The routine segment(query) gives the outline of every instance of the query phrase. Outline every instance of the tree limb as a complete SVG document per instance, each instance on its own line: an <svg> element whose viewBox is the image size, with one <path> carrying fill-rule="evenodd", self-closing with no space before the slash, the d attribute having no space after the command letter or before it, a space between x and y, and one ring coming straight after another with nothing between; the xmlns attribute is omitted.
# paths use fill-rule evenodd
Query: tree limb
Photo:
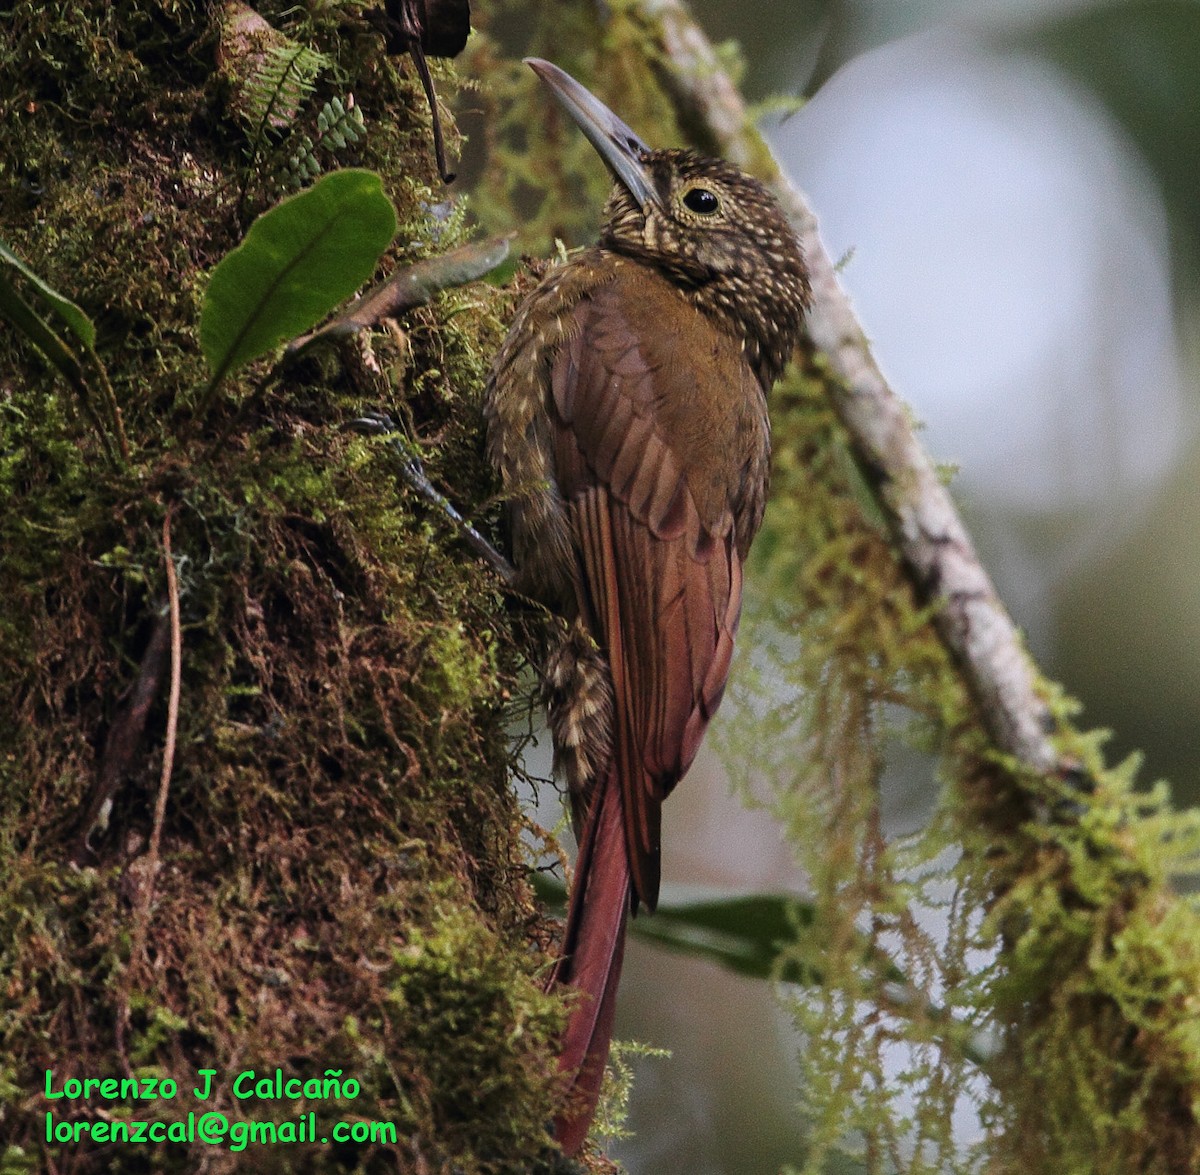
<svg viewBox="0 0 1200 1175"><path fill-rule="evenodd" d="M737 88L720 65L710 42L680 0L637 0L636 9L653 29L662 54L653 61L661 82L675 104L681 123L703 144L769 184L799 236L810 271L814 296L807 327L811 343L826 355L837 380L831 381L835 411L849 434L855 454L872 483L900 554L921 598L939 601L935 628L960 668L995 746L1038 773L1067 771L1050 738L1055 723L1036 687L1034 669L1020 633L1000 599L933 461L920 445L906 406L888 385L872 355L869 343L820 238L816 216L799 190L782 171L749 118Z"/></svg>

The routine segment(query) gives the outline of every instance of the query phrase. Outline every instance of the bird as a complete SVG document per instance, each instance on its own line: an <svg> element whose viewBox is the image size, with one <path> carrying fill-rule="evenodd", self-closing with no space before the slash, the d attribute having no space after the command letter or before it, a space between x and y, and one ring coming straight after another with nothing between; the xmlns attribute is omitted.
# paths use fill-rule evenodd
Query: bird
<svg viewBox="0 0 1200 1175"><path fill-rule="evenodd" d="M549 272L520 306L492 366L485 391L486 449L503 487L517 589L553 614L540 665L557 772L565 777L578 847L562 946L548 983L575 989L558 1061L568 1087L553 1130L564 1154L579 1153L594 1117L610 1046L628 915L656 909L660 891L662 803L689 769L725 690L741 611L745 561L762 520L768 487L770 448L767 396L801 339L811 288L800 245L778 203L761 183L727 162L678 148L652 149L589 90L549 61L525 60L596 149L614 177L596 244Z"/></svg>

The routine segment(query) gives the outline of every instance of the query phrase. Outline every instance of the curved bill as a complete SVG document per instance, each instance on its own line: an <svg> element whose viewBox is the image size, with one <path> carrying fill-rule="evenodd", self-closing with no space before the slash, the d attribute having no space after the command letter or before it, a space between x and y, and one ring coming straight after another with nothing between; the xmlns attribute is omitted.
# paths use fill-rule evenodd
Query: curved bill
<svg viewBox="0 0 1200 1175"><path fill-rule="evenodd" d="M642 161L650 149L631 128L590 92L562 69L543 59L530 57L524 59L548 88L599 153L611 171L643 208L661 202Z"/></svg>

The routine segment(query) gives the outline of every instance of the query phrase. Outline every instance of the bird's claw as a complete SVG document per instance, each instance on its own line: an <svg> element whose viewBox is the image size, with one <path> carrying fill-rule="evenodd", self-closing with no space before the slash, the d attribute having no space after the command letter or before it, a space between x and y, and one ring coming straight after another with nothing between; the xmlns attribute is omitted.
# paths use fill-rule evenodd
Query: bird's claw
<svg viewBox="0 0 1200 1175"><path fill-rule="evenodd" d="M347 427L364 434L387 435L398 431L397 425L390 415L380 412L367 412L362 416L347 422Z"/></svg>
<svg viewBox="0 0 1200 1175"><path fill-rule="evenodd" d="M422 462L391 416L381 412L369 412L346 423L348 427L362 434L387 438L387 443L398 459L399 473L406 483L457 528L472 549L495 569L507 584L515 581L515 572L508 560L462 516L452 503L433 486L425 472Z"/></svg>
<svg viewBox="0 0 1200 1175"><path fill-rule="evenodd" d="M400 461L405 478L411 484L417 483L416 488L426 495L432 490L420 459L412 450L411 444L402 435L399 427L391 416L382 412L369 412L347 422L346 426L361 434L388 438Z"/></svg>

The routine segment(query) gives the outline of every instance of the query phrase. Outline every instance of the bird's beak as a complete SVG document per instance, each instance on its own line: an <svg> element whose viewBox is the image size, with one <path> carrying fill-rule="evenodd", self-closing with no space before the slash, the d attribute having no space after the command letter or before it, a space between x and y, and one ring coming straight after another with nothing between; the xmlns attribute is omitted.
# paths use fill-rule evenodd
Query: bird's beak
<svg viewBox="0 0 1200 1175"><path fill-rule="evenodd" d="M543 59L530 57L524 60L547 86L601 156L618 181L624 185L643 210L661 202L642 160L651 151L635 132L589 91L562 69Z"/></svg>

